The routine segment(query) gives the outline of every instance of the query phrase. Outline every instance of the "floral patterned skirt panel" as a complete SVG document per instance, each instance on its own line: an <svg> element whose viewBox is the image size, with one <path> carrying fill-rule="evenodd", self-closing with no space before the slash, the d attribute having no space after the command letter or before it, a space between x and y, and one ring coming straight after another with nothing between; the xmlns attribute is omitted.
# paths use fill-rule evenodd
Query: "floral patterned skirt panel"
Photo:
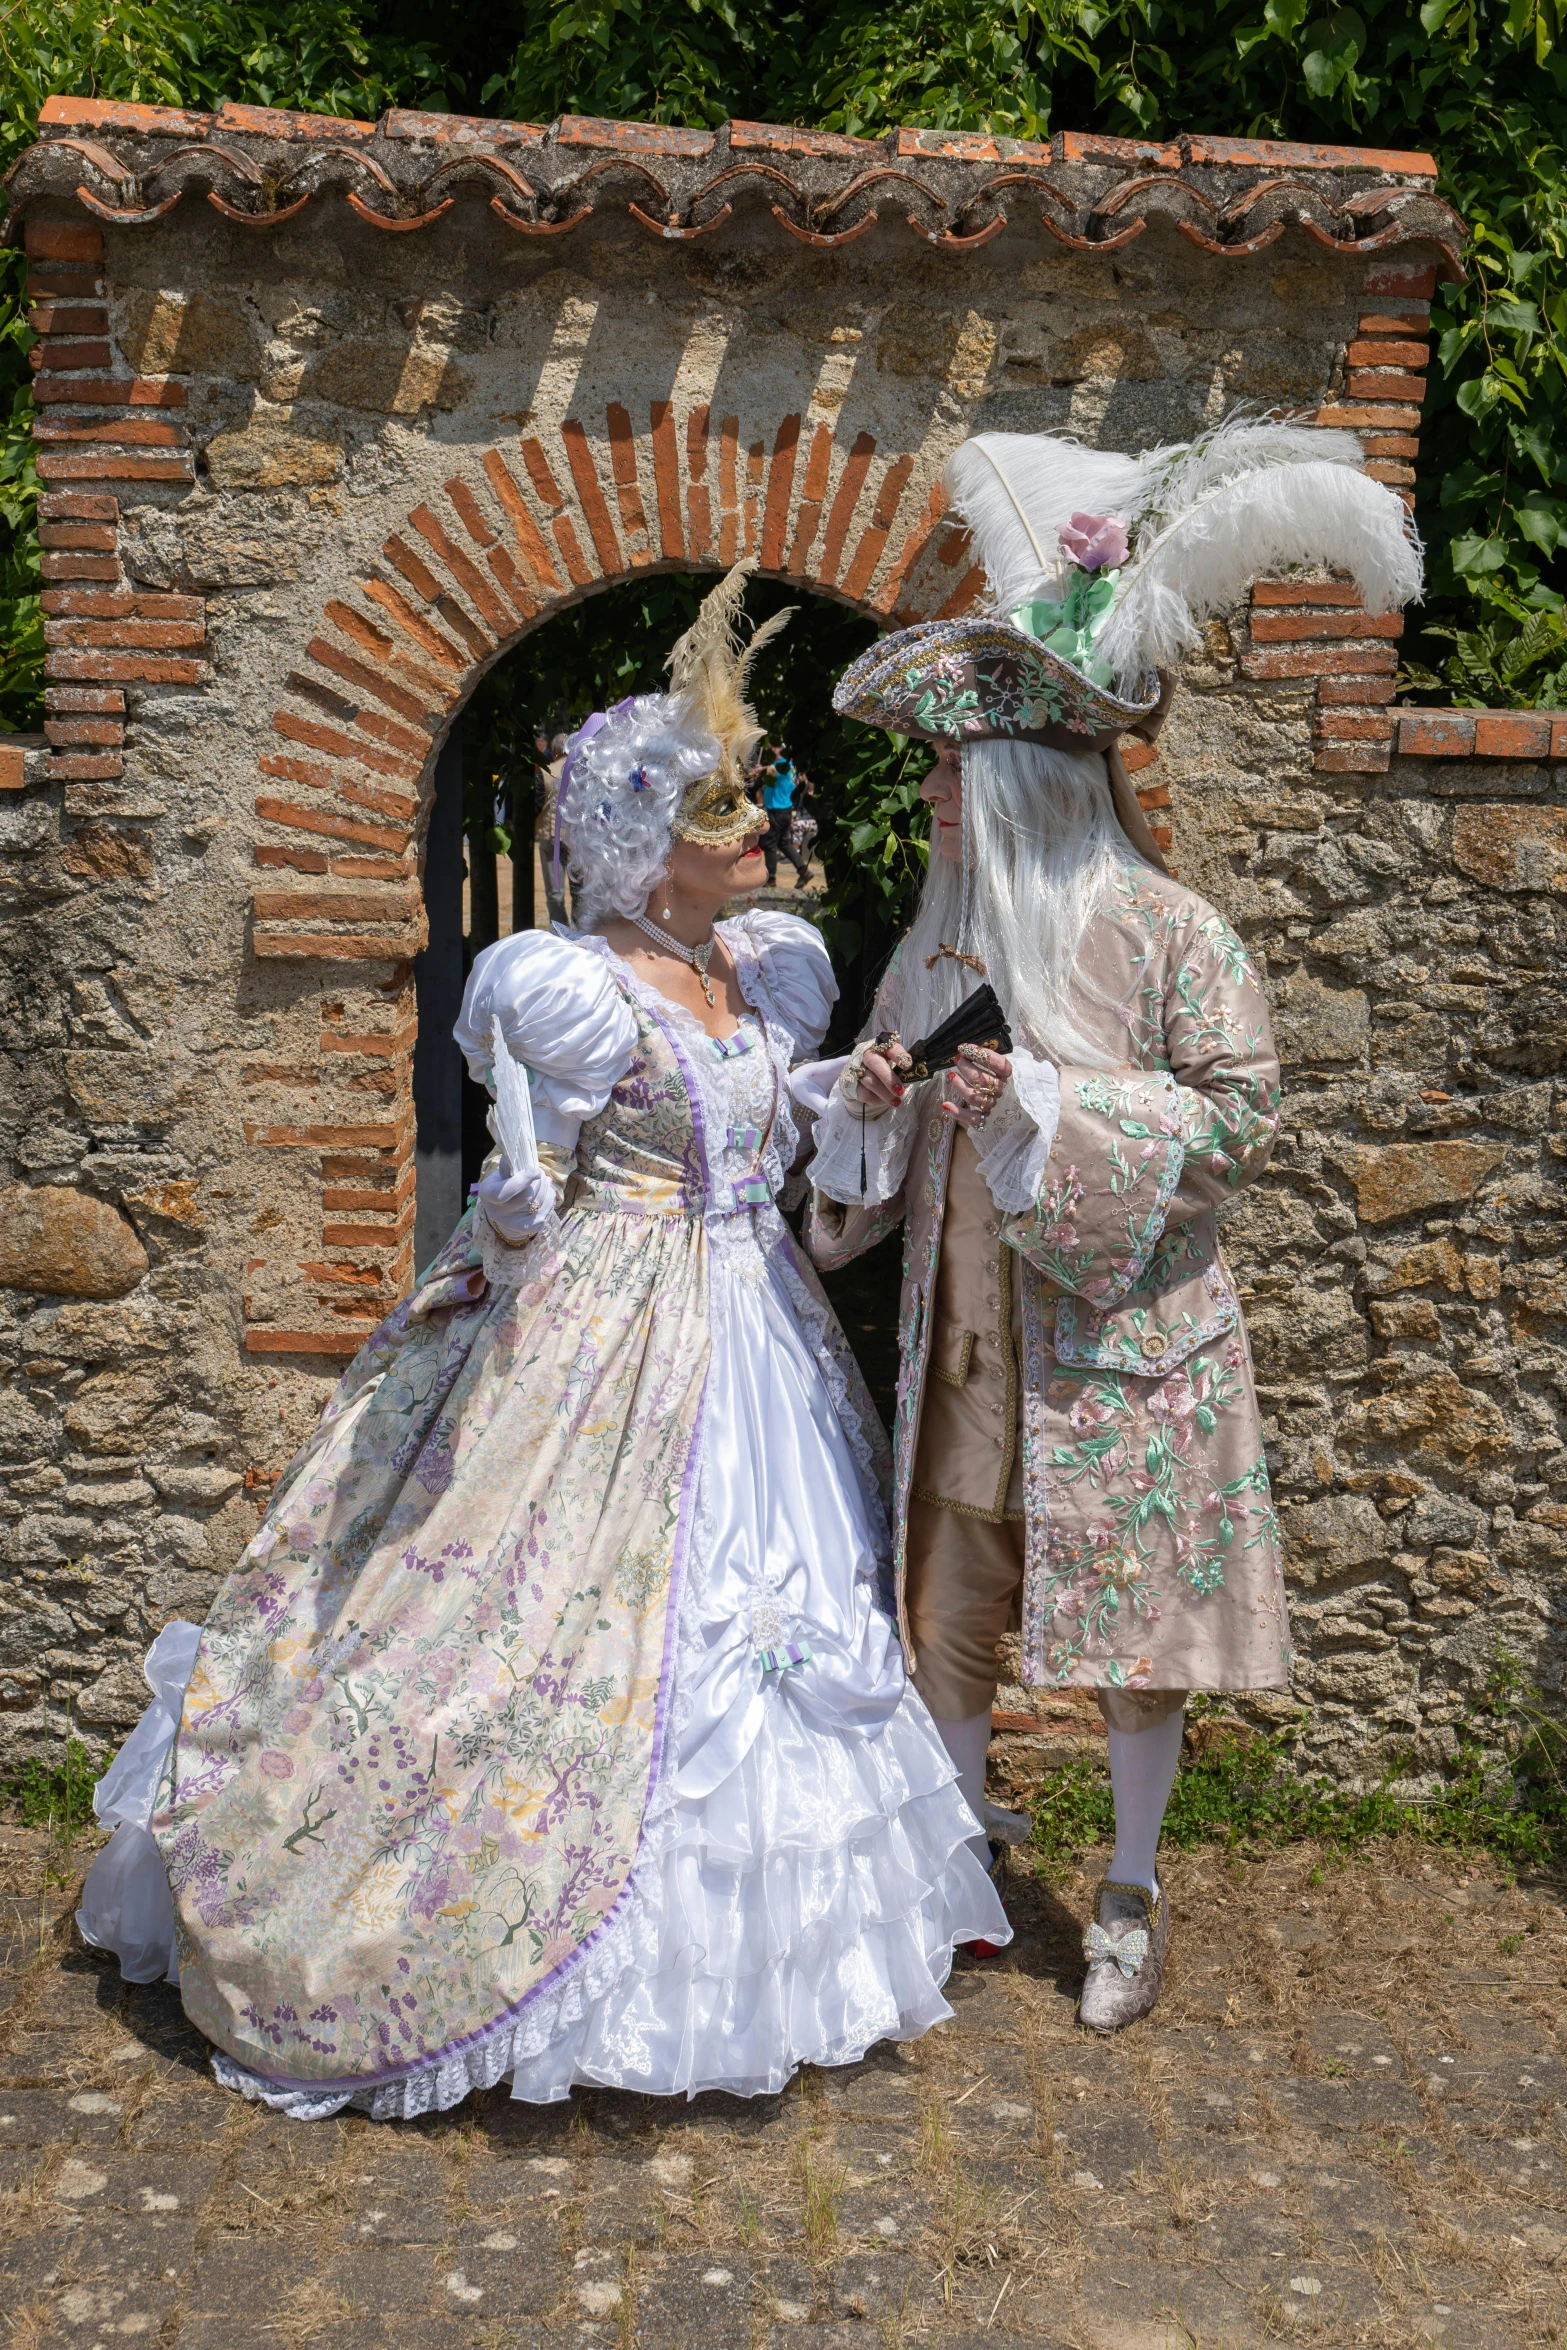
<svg viewBox="0 0 1567 2350"><path fill-rule="evenodd" d="M498 2023L579 1961L623 1900L664 1738L710 1331L707 1237L699 1218L582 1212L540 1237L534 1277L521 1288L487 1288L466 1218L416 1291L373 1336L346 1375L208 1618L153 1825L174 1893L182 1998L192 2022L244 2065L280 2084L392 2082Z"/></svg>

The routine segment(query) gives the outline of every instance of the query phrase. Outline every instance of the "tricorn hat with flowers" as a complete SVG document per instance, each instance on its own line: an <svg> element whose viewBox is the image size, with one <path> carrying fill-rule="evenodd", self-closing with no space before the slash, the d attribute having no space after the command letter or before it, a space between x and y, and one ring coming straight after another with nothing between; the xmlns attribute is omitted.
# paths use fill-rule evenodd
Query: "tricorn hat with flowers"
<svg viewBox="0 0 1567 2350"><path fill-rule="evenodd" d="M1353 434L1234 416L1189 442L1135 456L1092 450L1055 435L979 434L966 441L948 461L943 481L951 504L967 524L990 590L987 607L972 616L921 623L880 639L846 671L833 696L837 712L903 735L952 740L1019 739L1070 750L1106 750L1123 731L1155 732L1166 694L1160 674L1201 641L1200 622L1230 604L1258 577L1293 564L1326 565L1351 574L1370 613L1387 612L1419 594L1420 549L1402 499L1365 475Z"/></svg>

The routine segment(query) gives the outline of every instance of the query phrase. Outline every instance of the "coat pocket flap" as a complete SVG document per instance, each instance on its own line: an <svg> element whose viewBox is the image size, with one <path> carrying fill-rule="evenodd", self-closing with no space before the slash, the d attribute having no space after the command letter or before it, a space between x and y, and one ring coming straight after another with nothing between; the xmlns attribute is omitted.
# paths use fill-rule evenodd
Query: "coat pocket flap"
<svg viewBox="0 0 1567 2350"><path fill-rule="evenodd" d="M967 1381L975 1337L975 1333L965 1327L938 1317L933 1326L929 1366L933 1375L956 1387L963 1387Z"/></svg>
<svg viewBox="0 0 1567 2350"><path fill-rule="evenodd" d="M1225 1271L1214 1262L1201 1275L1165 1291L1136 1293L1112 1312L1096 1313L1077 1297L1062 1297L1056 1311L1055 1353L1062 1364L1126 1372L1135 1376L1160 1377L1185 1362L1199 1347L1233 1330L1239 1321L1239 1305Z"/></svg>

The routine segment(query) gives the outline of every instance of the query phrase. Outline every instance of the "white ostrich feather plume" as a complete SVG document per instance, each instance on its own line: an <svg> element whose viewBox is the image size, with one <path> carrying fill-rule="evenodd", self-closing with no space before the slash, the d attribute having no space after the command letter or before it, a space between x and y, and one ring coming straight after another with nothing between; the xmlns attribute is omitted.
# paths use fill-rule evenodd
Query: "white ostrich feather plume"
<svg viewBox="0 0 1567 2350"><path fill-rule="evenodd" d="M1131 515L1141 492L1146 460L1111 452L1100 452L1051 435L991 433L977 435L962 444L947 461L942 480L952 506L969 529L976 556L985 570L996 609L1003 611L1034 595L1058 595L1069 563L1058 544L1057 531L1076 510Z"/></svg>
<svg viewBox="0 0 1567 2350"><path fill-rule="evenodd" d="M1353 434L1235 416L1186 444L1159 447L1139 457L1096 451L1052 435L982 434L965 443L948 462L943 479L953 506L969 528L996 609L1004 612L1031 596L1060 594L1069 564L1057 534L1074 512L1121 516L1133 542L1098 649L1131 691L1153 666L1169 666L1200 642L1201 622L1236 601L1256 578L1295 566L1329 567L1351 575L1369 613L1389 612L1418 596L1422 582L1420 544L1401 498L1360 471L1363 455Z"/></svg>

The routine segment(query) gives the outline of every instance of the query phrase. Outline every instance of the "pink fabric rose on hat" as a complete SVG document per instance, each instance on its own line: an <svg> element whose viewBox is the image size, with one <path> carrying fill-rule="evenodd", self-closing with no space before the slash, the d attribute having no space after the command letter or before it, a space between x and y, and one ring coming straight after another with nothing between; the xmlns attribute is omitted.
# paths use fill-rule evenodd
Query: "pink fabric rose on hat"
<svg viewBox="0 0 1567 2350"><path fill-rule="evenodd" d="M1064 551L1082 568L1089 571L1118 568L1126 559L1129 550L1126 519L1119 516L1100 516L1078 511L1058 531L1059 541Z"/></svg>

